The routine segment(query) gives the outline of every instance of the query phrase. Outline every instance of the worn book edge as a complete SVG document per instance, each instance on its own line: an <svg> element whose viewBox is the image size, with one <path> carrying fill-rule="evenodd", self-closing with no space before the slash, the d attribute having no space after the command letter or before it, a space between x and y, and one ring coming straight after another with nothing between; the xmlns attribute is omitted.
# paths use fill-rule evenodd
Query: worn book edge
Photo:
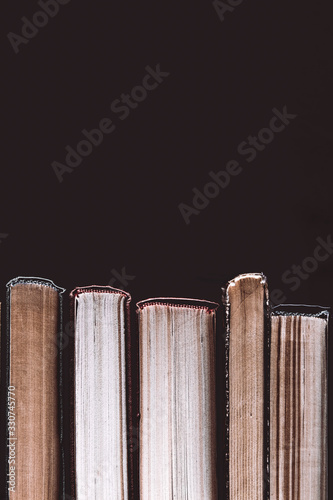
<svg viewBox="0 0 333 500"><path fill-rule="evenodd" d="M212 316L214 323L214 338L216 335L216 311L220 306L218 303L207 300L201 299L178 297L156 297L143 300L136 303L137 309L136 308L137 316L137 332L140 332L140 315L145 313L142 311L151 307L157 306L161 309L164 308L175 313L176 309L185 311L186 310L197 310L207 317ZM216 485L217 488L217 457L215 453L215 463ZM215 375L215 386L216 384L216 373ZM141 480L140 482L140 493L141 491ZM217 424L216 426L215 433L217 432ZM215 406L215 413L216 411L216 404ZM141 412L141 405L140 410ZM216 450L217 452L217 445Z"/></svg>
<svg viewBox="0 0 333 500"><path fill-rule="evenodd" d="M151 298L139 301L136 305L137 307L137 313L145 307L153 305L159 305L179 307L185 307L205 309L209 312L215 311L219 307L218 303L200 299L185 298L165 297L159 297L155 298Z"/></svg>
<svg viewBox="0 0 333 500"><path fill-rule="evenodd" d="M39 285L49 287L57 291L59 300L58 330L58 345L63 346L63 327L62 323L63 315L63 295L65 289L54 284L52 280L39 277L29 277L19 276L9 281L6 285L6 335L6 385L7 391L10 384L10 335L11 289L18 284L26 284ZM63 500L65 500L65 486L66 482L65 471L65 460L63 436L63 426L64 422L63 405L63 368L62 349L59 347L58 360L58 367L59 413L59 437L60 459L60 494ZM6 423L6 441L8 441L9 435L9 429ZM6 473L9 474L9 463L6 459ZM6 398L6 416L8 413L8 398ZM9 500L9 491L6 486L6 498Z"/></svg>
<svg viewBox="0 0 333 500"><path fill-rule="evenodd" d="M271 308L271 317L283 316L288 317L308 317L324 319L326 323L325 328L326 365L327 381L328 384L328 353L329 331L329 326L331 311L330 313L331 308L329 306L298 304L279 304ZM326 456L326 485L328 486L328 476L329 472L328 461L328 447L327 445ZM329 413L327 405L326 420L326 429L328 434L329 424L328 415ZM325 498L328 500L328 488L327 486ZM326 439L329 437L326 434Z"/></svg>
<svg viewBox="0 0 333 500"><path fill-rule="evenodd" d="M280 315L291 316L301 316L316 317L323 318L328 320L330 315L330 307L327 307L318 305L296 304L281 304L275 306L271 308L271 315L274 316Z"/></svg>
<svg viewBox="0 0 333 500"><path fill-rule="evenodd" d="M98 293L120 294L126 298L125 307L125 324L126 346L126 401L127 403L126 408L128 436L127 448L128 458L128 475L129 493L128 491L129 500L134 500L134 446L133 423L133 405L132 384L131 341L130 316L130 309L131 295L126 291L109 286L97 285L89 285L87 286L77 287L72 290L69 295L70 303L70 320L73 326L73 330L75 333L75 324L76 308L75 299L81 294L93 292ZM74 334L70 349L70 488L72 500L76 499L75 446L75 375L74 352L75 336Z"/></svg>
<svg viewBox="0 0 333 500"><path fill-rule="evenodd" d="M230 304L229 289L234 286L237 282L247 278L259 279L264 288L264 302L263 306L264 314L264 326L265 344L264 348L265 378L265 398L264 409L265 413L264 417L265 425L264 433L265 437L264 448L265 465L264 476L265 480L264 499L269 500L269 460L270 454L269 450L270 442L269 416L270 408L270 309L268 285L266 276L262 273L244 273L227 282L226 286L222 288L222 298L224 321L225 353L225 397L226 401L225 410L225 428L226 434L225 443L224 472L225 496L226 500L230 500L229 467L229 456L230 404L229 381L229 359L230 337Z"/></svg>

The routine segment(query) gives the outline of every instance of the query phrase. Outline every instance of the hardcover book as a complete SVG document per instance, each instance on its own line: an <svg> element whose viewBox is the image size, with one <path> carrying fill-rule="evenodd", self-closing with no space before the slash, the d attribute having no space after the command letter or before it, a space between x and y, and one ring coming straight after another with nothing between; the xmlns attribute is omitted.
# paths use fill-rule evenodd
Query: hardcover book
<svg viewBox="0 0 333 500"><path fill-rule="evenodd" d="M78 500L96 499L101 500L127 500L133 497L133 476L131 394L130 367L129 293L107 286L89 286L74 289L70 294L74 321L72 416L72 482L72 497Z"/></svg>
<svg viewBox="0 0 333 500"><path fill-rule="evenodd" d="M304 499L327 500L327 344L328 310L312 310L307 307L307 312L301 313L297 311L289 312L280 307L273 312L271 322L271 356L270 429L271 438L270 449L270 487L272 500L293 500Z"/></svg>
<svg viewBox="0 0 333 500"><path fill-rule="evenodd" d="M10 281L7 285L8 326L7 341L7 386L8 392L7 415L8 420L7 435L7 450L8 496L9 500L58 500L63 491L63 480L62 476L63 464L62 442L61 373L61 360L57 345L58 334L61 330L61 314L63 289L58 287L51 281L39 278L24 278L20 277Z"/></svg>
<svg viewBox="0 0 333 500"><path fill-rule="evenodd" d="M217 500L216 443L215 346L215 328L217 304L200 300L184 299L157 298L138 302L140 377L140 498L147 500L177 499L206 500Z"/></svg>
<svg viewBox="0 0 333 500"><path fill-rule="evenodd" d="M266 278L261 274L252 273L240 275L229 282L224 293L224 299L226 315L226 372L227 404L226 408L227 432L227 492L229 500L258 500L268 497L268 430L267 426L268 412L266 396L267 392L268 340L268 295Z"/></svg>

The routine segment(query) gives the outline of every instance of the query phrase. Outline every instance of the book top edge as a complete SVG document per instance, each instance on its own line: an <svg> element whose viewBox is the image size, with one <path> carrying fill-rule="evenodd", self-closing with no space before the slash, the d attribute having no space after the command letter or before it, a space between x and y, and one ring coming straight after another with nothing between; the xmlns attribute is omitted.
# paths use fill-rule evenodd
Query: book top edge
<svg viewBox="0 0 333 500"><path fill-rule="evenodd" d="M295 316L315 317L322 318L328 320L330 315L330 307L325 307L317 305L295 304L282 304L273 307L271 311L271 316L290 316L297 317Z"/></svg>
<svg viewBox="0 0 333 500"><path fill-rule="evenodd" d="M36 285L40 285L45 286L51 288L55 290L60 294L62 294L65 292L65 288L60 287L56 285L53 281L45 278L37 277L26 277L20 276L15 278L14 278L7 283L6 286L9 291L12 287L13 287L20 284L27 285L31 284Z"/></svg>
<svg viewBox="0 0 333 500"><path fill-rule="evenodd" d="M213 302L201 299L187 298L163 297L158 297L156 298L151 298L140 301L136 304L138 310L141 310L146 307L156 305L160 305L178 307L184 307L201 309L205 309L211 311L215 311L219 307L218 303Z"/></svg>
<svg viewBox="0 0 333 500"><path fill-rule="evenodd" d="M255 279L260 280L261 283L266 285L267 284L267 280L266 276L262 273L245 273L237 276L231 280L226 284L226 288L228 289L229 287L234 286L240 281L246 279Z"/></svg>
<svg viewBox="0 0 333 500"><path fill-rule="evenodd" d="M228 282L225 287L222 287L222 301L225 306L230 306L230 289L237 286L237 284L243 281L251 279L253 280L257 280L259 284L263 286L264 290L265 300L267 308L268 310L269 302L269 298L268 285L266 276L262 273L244 273L246 274L241 274L236 277Z"/></svg>
<svg viewBox="0 0 333 500"><path fill-rule="evenodd" d="M73 298L73 297L77 297L81 294L94 292L97 293L110 293L123 295L128 301L131 301L131 295L127 292L121 289L118 289L110 286L94 285L88 285L90 286L77 287L72 290L69 295Z"/></svg>

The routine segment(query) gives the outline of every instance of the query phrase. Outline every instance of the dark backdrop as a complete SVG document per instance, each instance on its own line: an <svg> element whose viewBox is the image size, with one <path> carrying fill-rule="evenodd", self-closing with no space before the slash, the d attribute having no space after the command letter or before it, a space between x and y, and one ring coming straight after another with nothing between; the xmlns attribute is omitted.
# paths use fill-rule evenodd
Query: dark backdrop
<svg viewBox="0 0 333 500"><path fill-rule="evenodd" d="M45 2L50 15L35 14L42 10L37 1L3 1L2 42L4 53L2 68L4 111L1 157L0 225L1 299L3 303L6 281L18 275L47 277L68 291L79 285L111 283L132 293L132 302L155 296L193 297L220 301L222 284L242 272L265 272L275 303L281 302L332 305L333 258L330 243L332 228L331 148L332 126L332 25L328 2L314 1L276 2L231 0L215 5L210 1L128 2L83 2L62 0L63 5ZM66 145L76 150L79 142L86 139L81 131L95 129L105 117L113 121L101 123L114 128L98 145L80 144L86 157L76 159L77 167L65 168ZM110 104L132 92L129 111L111 111ZM67 171L56 175L53 162L61 163ZM260 134L255 146L248 146L249 137ZM215 173L223 185L208 185ZM187 224L178 206L183 203L183 210L189 210ZM163 75L143 79L154 70ZM284 122L272 117L284 112ZM155 89L135 88L143 83Z"/></svg>

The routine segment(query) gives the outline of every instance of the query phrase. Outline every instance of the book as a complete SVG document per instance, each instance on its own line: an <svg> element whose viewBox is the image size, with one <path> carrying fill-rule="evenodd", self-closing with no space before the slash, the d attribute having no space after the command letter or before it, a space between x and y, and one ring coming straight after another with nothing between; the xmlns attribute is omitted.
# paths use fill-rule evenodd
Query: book
<svg viewBox="0 0 333 500"><path fill-rule="evenodd" d="M131 424L132 422L131 407L130 354L129 306L131 299L129 293L107 286L88 286L74 289L70 294L74 328L73 362L72 423L71 441L72 460L72 498L78 500L96 499L101 500L127 500L133 497L132 436Z"/></svg>
<svg viewBox="0 0 333 500"><path fill-rule="evenodd" d="M268 340L268 295L266 277L258 273L241 274L228 283L223 298L225 306L226 320L226 425L227 429L226 476L227 497L231 500L256 500L268 497L268 469L267 386L268 382L267 378Z"/></svg>
<svg viewBox="0 0 333 500"><path fill-rule="evenodd" d="M140 444L139 469L140 475L140 498L147 500L177 499L206 500L217 500L216 439L215 348L217 303L191 299L156 298L142 301L137 304L139 331L140 403L140 428L139 432Z"/></svg>
<svg viewBox="0 0 333 500"><path fill-rule="evenodd" d="M8 424L7 429L7 490L9 500L58 500L63 491L62 477L63 463L61 419L61 358L58 346L58 333L61 329L62 294L65 290L58 287L51 281L40 278L18 277L7 284L8 329L7 334L7 388L8 392L7 413Z"/></svg>
<svg viewBox="0 0 333 500"><path fill-rule="evenodd" d="M320 500L327 500L327 344L328 310L308 310L304 313L287 311L281 307L274 310L271 318L270 433L271 437L270 448L270 487L272 500L297 500L306 498Z"/></svg>

